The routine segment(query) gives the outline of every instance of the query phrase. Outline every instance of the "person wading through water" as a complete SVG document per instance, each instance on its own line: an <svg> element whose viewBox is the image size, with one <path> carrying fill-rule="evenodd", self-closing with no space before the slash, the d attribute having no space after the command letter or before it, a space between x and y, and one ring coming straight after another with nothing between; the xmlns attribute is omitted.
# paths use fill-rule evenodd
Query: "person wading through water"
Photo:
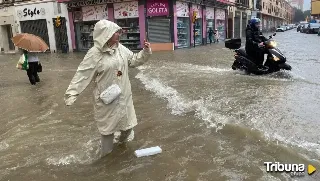
<svg viewBox="0 0 320 181"><path fill-rule="evenodd" d="M128 142L130 136L132 139L134 134L133 129L137 124L137 120L132 98L131 86L128 73L128 67L137 67L148 61L152 53L151 51L150 44L146 40L144 43L144 48L138 53L134 53L120 43L119 40L122 29L116 24L107 20L101 20L95 24L93 34L94 46L89 50L80 64L65 94L65 104L69 106L73 104L77 98L86 88L93 79L94 83L94 117L99 131L101 135L101 156L104 156L112 152L113 148L114 132L121 132L119 143Z"/></svg>
<svg viewBox="0 0 320 181"><path fill-rule="evenodd" d="M210 40L210 46L212 44L213 38L213 33L214 33L212 28L210 28L208 32L209 42Z"/></svg>

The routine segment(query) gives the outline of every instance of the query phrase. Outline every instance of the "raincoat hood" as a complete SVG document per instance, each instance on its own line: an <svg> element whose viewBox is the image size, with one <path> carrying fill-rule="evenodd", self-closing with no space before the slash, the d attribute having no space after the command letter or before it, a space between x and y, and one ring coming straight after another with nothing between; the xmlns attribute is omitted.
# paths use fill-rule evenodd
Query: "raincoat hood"
<svg viewBox="0 0 320 181"><path fill-rule="evenodd" d="M94 46L103 52L110 51L113 49L109 47L107 45L108 40L112 37L114 33L115 33L122 28L118 26L118 25L110 21L106 20L101 20L97 22L94 28L93 34Z"/></svg>

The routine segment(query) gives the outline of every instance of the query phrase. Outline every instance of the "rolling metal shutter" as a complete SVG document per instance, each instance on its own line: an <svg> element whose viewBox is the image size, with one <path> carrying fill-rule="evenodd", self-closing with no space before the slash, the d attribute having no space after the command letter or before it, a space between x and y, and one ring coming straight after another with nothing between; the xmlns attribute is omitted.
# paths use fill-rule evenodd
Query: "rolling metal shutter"
<svg viewBox="0 0 320 181"><path fill-rule="evenodd" d="M20 24L22 33L28 33L33 34L42 38L47 44L50 47L48 32L47 23L45 19L40 19L42 20L38 20L20 21Z"/></svg>
<svg viewBox="0 0 320 181"><path fill-rule="evenodd" d="M158 43L171 43L171 39L170 24L170 19L164 18L158 18L154 17L149 19L148 20L148 40L149 42Z"/></svg>

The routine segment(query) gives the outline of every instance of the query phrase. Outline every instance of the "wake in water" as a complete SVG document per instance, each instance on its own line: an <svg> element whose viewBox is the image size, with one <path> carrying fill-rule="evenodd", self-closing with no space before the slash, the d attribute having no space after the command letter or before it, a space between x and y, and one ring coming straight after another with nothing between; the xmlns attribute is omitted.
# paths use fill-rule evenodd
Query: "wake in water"
<svg viewBox="0 0 320 181"><path fill-rule="evenodd" d="M189 99L178 93L178 91L173 88L169 86L164 84L158 80L154 79L149 76L145 76L143 72L144 72L145 67L142 67L136 77L145 85L146 89L155 93L159 98L165 98L168 102L167 107L170 109L172 114L177 115L185 115L186 113L195 112L195 116L200 119L205 121L206 125L212 128L212 127L217 128L217 130L221 129L226 124L228 120L225 116L208 110L205 105L213 100L205 98L201 98L198 100L193 100ZM204 67L199 67L203 69ZM205 67L207 69L211 69L209 68Z"/></svg>
<svg viewBox="0 0 320 181"><path fill-rule="evenodd" d="M146 89L155 93L158 97L163 98L168 101L167 107L170 109L172 114L177 115L184 115L187 113L194 112L196 118L204 121L208 128L216 128L216 131L220 130L227 124L240 123L247 122L247 126L251 127L262 132L267 140L274 141L285 145L286 146L294 146L312 152L314 155L308 158L311 159L320 156L320 145L314 142L306 141L299 134L289 134L296 129L300 129L302 125L298 123L293 124L290 120L283 120L281 111L275 109L274 111L265 109L268 103L259 103L260 107L255 105L249 106L244 109L240 108L235 110L242 110L241 112L233 112L232 108L228 109L224 108L228 111L217 111L221 110L221 106L228 107L228 105L232 107L232 100L227 97L220 97L219 101L213 94L194 100L189 98L178 92L177 90L163 82L161 77L154 78L154 70L147 71L146 67L141 67L139 72L136 77L138 79L144 84ZM278 81L292 81L303 80L303 78L289 72L281 72L283 71L265 76L252 76L254 79ZM194 72L202 70L204 71L221 72L228 73L230 70L211 68L208 66L195 66L188 64L179 64L175 67L181 67L182 71L189 72ZM240 119L236 116L240 114L247 115L246 120ZM280 134L277 133L281 127L288 127L285 131ZM159 72L166 71L162 69L168 69L168 66L163 66ZM175 69L172 65L169 69ZM265 112L261 112L258 110L265 110ZM284 137L285 132L289 133ZM299 122L297 119L293 122ZM268 120L275 118L273 121ZM176 71L180 71L180 69L176 69ZM275 120L277 124L273 124ZM152 67L147 68L152 70ZM261 89L261 90L268 91L268 90ZM231 111L231 114L227 113Z"/></svg>

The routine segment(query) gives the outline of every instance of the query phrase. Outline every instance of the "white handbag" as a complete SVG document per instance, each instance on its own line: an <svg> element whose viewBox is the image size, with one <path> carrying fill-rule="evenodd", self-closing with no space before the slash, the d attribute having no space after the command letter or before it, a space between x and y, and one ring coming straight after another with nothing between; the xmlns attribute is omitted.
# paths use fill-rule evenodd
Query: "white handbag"
<svg viewBox="0 0 320 181"><path fill-rule="evenodd" d="M100 94L100 97L102 101L106 104L110 104L112 102L121 94L121 90L119 86L117 84L113 84L110 86Z"/></svg>

